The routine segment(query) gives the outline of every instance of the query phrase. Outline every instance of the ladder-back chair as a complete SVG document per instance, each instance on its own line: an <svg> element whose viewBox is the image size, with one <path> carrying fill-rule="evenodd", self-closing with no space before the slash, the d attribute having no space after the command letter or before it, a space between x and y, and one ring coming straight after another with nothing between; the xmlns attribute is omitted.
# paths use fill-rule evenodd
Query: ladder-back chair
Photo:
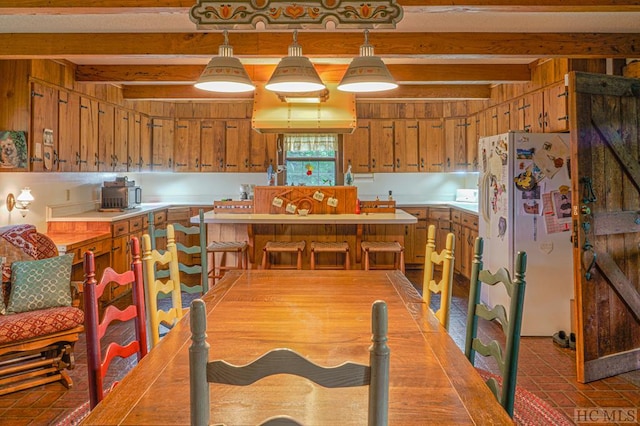
<svg viewBox="0 0 640 426"><path fill-rule="evenodd" d="M84 265L85 279L83 283L88 375L89 379L90 409L93 409L104 397L103 381L111 362L116 356L124 358L136 354L138 363L147 353L147 339L145 319L145 311L142 264L140 257L140 246L137 237L132 237L130 241L132 257L131 269L123 273L118 273L108 266L104 271L98 283L95 277L95 265L94 254L88 250L84 255ZM109 304L104 311L103 319L99 322L99 312L100 298L107 287L114 284L120 286L131 285L133 304L127 306L122 309ZM114 321L128 321L133 319L135 331L135 340L125 342L113 341L109 343L103 356L101 340L107 332L108 326Z"/></svg>
<svg viewBox="0 0 640 426"><path fill-rule="evenodd" d="M452 294L452 288L454 273L454 260L455 238L454 233L448 233L445 246L439 253L436 251L435 240L436 229L435 225L429 225L427 239L423 280L423 299L429 308L432 293L440 293L440 301L439 308L434 314L444 328L449 329L449 316ZM435 265L442 265L441 279L437 282L434 278L434 269Z"/></svg>
<svg viewBox="0 0 640 426"><path fill-rule="evenodd" d="M210 414L210 406L209 383L215 383L242 386L247 386L265 377L278 374L290 374L303 377L327 388L369 386L368 425L387 426L388 416L389 369L389 357L390 351L387 345L387 307L385 301L374 301L372 308L372 344L370 348L370 365L347 362L336 367L323 367L313 363L295 351L285 348L273 349L247 365L235 366L221 360L208 362L209 352L209 345L206 341L207 322L204 301L197 299L192 302L190 311L192 342L189 351L191 414L191 426L209 426ZM264 424L300 424L285 416L268 419Z"/></svg>
<svg viewBox="0 0 640 426"><path fill-rule="evenodd" d="M207 234L206 225L204 222L204 210L199 208L199 224L193 226L187 227L177 223L172 223L174 230L179 260L179 270L181 274L181 290L189 294L197 293L202 294L206 293L209 287L207 274L208 268L207 243ZM149 226L148 231L151 241L151 250L158 250L161 254L167 248L158 246L158 241L166 241L167 233L167 229L157 229L154 224L154 219L153 212L150 212L148 219ZM156 279L166 279L169 275L169 269L156 269L155 273ZM198 277L199 284L194 285L185 283L184 278L189 275L193 275ZM187 245L179 241L182 233L186 244L191 238L197 239L193 245ZM192 259L193 255L199 255L200 259L199 263L192 261L186 262L185 260Z"/></svg>
<svg viewBox="0 0 640 426"><path fill-rule="evenodd" d="M523 312L525 288L526 252L518 252L515 263L515 280L511 279L509 271L503 267L494 273L482 269L483 265L482 257L483 245L483 239L479 236L475 241L470 284L469 303L465 347L465 354L470 361L474 365L476 353L486 357L490 356L496 359L500 373L501 383L493 377L489 377L487 384L509 415L513 417L516 385L521 325ZM495 286L499 283L503 284L510 298L510 304L507 311L503 305L497 305L491 308L480 301L481 289L483 285ZM498 320L506 337L504 348L495 340L484 343L477 336L479 318L489 321Z"/></svg>
<svg viewBox="0 0 640 426"><path fill-rule="evenodd" d="M146 299L148 315L149 331L151 338L151 348L155 347L160 341L160 326L172 327L183 315L178 256L173 225L169 224L166 229L167 237L167 249L162 253L158 250L151 249L151 238L149 234L143 234L143 261L146 289ZM171 294L171 306L166 309L158 307L158 298L163 295ZM163 280L156 277L156 268L163 265L168 265L169 277Z"/></svg>

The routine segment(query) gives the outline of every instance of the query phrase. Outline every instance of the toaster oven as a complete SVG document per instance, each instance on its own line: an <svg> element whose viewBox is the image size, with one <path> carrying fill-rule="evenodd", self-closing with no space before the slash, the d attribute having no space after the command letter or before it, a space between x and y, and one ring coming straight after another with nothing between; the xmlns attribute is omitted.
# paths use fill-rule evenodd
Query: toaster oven
<svg viewBox="0 0 640 426"><path fill-rule="evenodd" d="M137 186L102 186L101 203L101 209L131 209L141 205L141 187Z"/></svg>

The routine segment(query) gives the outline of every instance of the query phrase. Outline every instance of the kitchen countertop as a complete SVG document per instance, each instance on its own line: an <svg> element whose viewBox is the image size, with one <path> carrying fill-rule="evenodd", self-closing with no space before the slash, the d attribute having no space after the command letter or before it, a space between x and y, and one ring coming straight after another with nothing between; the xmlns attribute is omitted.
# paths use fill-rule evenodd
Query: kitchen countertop
<svg viewBox="0 0 640 426"><path fill-rule="evenodd" d="M230 217L225 222L248 223L279 223L284 218L300 223L316 224L331 223L391 223L386 221L393 219L392 223L415 223L413 222L402 222L402 217L400 213L392 214L385 214L377 213L372 218L365 214L357 215L353 214L335 215L310 215L305 218L288 214L272 215L248 215L230 214L224 215ZM94 210L48 218L47 222L113 222L129 218L178 205L191 205L187 203L143 203L140 207L120 212L101 212ZM478 213L478 203L447 201L397 201L398 210L404 207L424 207L435 206L450 207L474 213ZM238 222L240 216L254 216L250 219L245 218L246 222ZM205 222L210 222L206 219L214 214L209 212L205 217ZM217 214L217 218L221 220L223 215ZM196 203L192 205L201 205L201 203Z"/></svg>
<svg viewBox="0 0 640 426"><path fill-rule="evenodd" d="M205 223L259 224L412 224L417 222L417 218L399 209L398 208L395 213L345 214L310 214L306 216L302 216L291 214L224 214L209 212L205 213L204 218ZM195 216L191 218L191 223L199 223L199 218Z"/></svg>
<svg viewBox="0 0 640 426"><path fill-rule="evenodd" d="M85 212L50 218L47 219L48 222L112 222L133 217L173 206L175 204L169 203L143 203L138 207L129 210L114 212L102 212L95 210L85 211Z"/></svg>

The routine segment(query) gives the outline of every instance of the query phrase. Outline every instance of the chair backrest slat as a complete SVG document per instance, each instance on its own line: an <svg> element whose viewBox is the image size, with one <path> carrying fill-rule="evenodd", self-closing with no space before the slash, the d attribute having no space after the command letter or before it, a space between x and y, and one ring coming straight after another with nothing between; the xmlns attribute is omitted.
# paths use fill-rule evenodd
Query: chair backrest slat
<svg viewBox="0 0 640 426"><path fill-rule="evenodd" d="M445 248L438 252L436 250L436 229L434 225L429 225L427 235L427 242L425 252L425 260L423 282L423 299L428 306L430 306L432 293L440 293L440 305L435 314L440 323L448 330L449 326L449 316L452 294L455 242L455 237L453 233L447 233ZM442 265L441 279L437 282L434 278L434 269L435 265Z"/></svg>
<svg viewBox="0 0 640 426"><path fill-rule="evenodd" d="M508 270L501 268L495 273L482 269L483 238L479 237L475 240L470 282L469 302L465 348L465 354L473 365L476 353L485 356L495 357L502 376L501 386L491 377L487 383L509 415L513 416L515 398L518 360L525 287L526 252L518 252L515 264L515 279L512 280ZM501 305L497 305L491 308L482 303L480 299L481 290L483 285L495 286L500 284L504 286L510 298L508 309ZM478 323L480 318L490 321L497 319L500 323L505 336L505 343L502 347L497 341L483 342L478 338Z"/></svg>
<svg viewBox="0 0 640 426"><path fill-rule="evenodd" d="M92 410L104 397L103 381L112 359L117 356L125 358L137 353L138 362L147 354L147 338L142 266L140 255L140 246L137 237L132 237L130 242L132 259L131 269L122 273L117 272L109 267L105 269L98 283L95 277L95 261L94 254L88 250L84 255L84 269L85 277L83 286L85 317L85 328L87 348L87 361L89 381L90 405ZM110 305L105 309L102 320L99 322L99 300L105 289L114 284L121 286L131 285L133 304L122 308ZM101 339L106 335L109 325L114 321L128 321L134 319L135 340L124 343L117 341L111 341L104 352L101 346Z"/></svg>
<svg viewBox="0 0 640 426"><path fill-rule="evenodd" d="M272 350L250 363L242 366L236 366L221 360L208 362L209 345L206 341L206 330L207 324L205 304L202 300L196 298L191 304L191 323L192 343L189 349L191 406L191 424L195 426L209 425L210 409L209 383L217 383L241 386L247 386L265 377L277 374L290 374L303 377L325 387L333 388L338 387L369 386L368 424L377 426L388 425L389 369L390 350L387 344L387 307L384 301L375 301L372 307L372 344L370 348L370 364L345 363L335 367L323 367L312 362L298 353L288 348L278 348ZM279 417L266 420L265 424L300 424L288 417Z"/></svg>

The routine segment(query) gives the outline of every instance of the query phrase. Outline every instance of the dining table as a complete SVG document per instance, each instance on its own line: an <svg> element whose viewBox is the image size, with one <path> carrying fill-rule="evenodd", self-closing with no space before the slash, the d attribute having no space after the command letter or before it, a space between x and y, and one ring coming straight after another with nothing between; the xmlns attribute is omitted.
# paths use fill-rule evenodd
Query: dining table
<svg viewBox="0 0 640 426"><path fill-rule="evenodd" d="M368 364L371 341L371 308L374 300L386 301L388 313L388 345L390 349L389 398L389 425L497 425L513 423L476 370L444 328L439 323L416 289L403 273L396 270L365 271L361 270L241 270L229 272L201 298L205 302L207 318L207 341L210 345L209 360L220 359L239 365L247 364L272 348L284 347L293 349L313 362L325 366L335 366L347 361ZM162 339L107 395L86 418L82 425L186 425L190 422L189 377L190 317L188 312ZM248 386L210 384L210 419L213 424L238 425L255 425L274 415L289 415L306 425L367 425L368 386L328 389L300 377L283 374L264 378Z"/></svg>

